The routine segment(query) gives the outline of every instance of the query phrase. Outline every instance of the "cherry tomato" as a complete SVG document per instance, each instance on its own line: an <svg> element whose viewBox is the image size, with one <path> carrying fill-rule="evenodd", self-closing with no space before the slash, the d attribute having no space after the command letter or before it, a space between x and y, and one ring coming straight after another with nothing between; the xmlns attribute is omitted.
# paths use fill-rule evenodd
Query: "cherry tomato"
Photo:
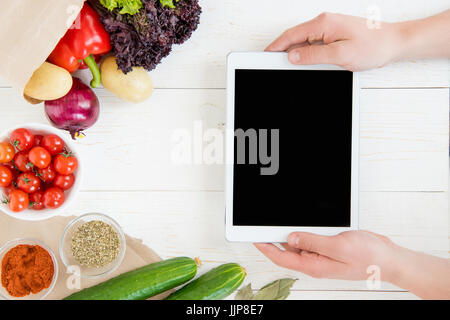
<svg viewBox="0 0 450 320"><path fill-rule="evenodd" d="M17 169L13 163L10 162L2 164L4 166L8 168L11 172L13 176L13 180L15 180L20 173L18 169Z"/></svg>
<svg viewBox="0 0 450 320"><path fill-rule="evenodd" d="M32 193L38 191L39 188L41 183L40 184L40 179L33 173L21 173L16 180L18 188L27 193Z"/></svg>
<svg viewBox="0 0 450 320"><path fill-rule="evenodd" d="M14 147L10 144L6 142L0 142L0 163L5 163L9 162L14 158L15 152Z"/></svg>
<svg viewBox="0 0 450 320"><path fill-rule="evenodd" d="M4 193L6 196L10 196L9 195L13 190L17 190L17 188L15 184L16 183L13 183L8 186L4 188Z"/></svg>
<svg viewBox="0 0 450 320"><path fill-rule="evenodd" d="M64 142L61 138L56 135L52 134L45 136L42 140L40 146L46 149L52 156L62 153L64 150Z"/></svg>
<svg viewBox="0 0 450 320"><path fill-rule="evenodd" d="M47 150L42 147L33 147L29 152L28 156L29 158L31 163L38 168L44 168L48 167L51 162L52 159L50 154Z"/></svg>
<svg viewBox="0 0 450 320"><path fill-rule="evenodd" d="M46 183L48 183L52 182L55 178L57 173L52 163L49 163L51 164L47 167L42 169L40 167L37 171L37 175L40 179Z"/></svg>
<svg viewBox="0 0 450 320"><path fill-rule="evenodd" d="M28 194L22 191L23 190L12 190L9 195L8 200L7 198L6 203L8 203L10 209L14 212L19 212L24 210L28 208L29 204L29 199Z"/></svg>
<svg viewBox="0 0 450 320"><path fill-rule="evenodd" d="M48 208L55 209L59 207L63 204L65 199L63 190L57 187L51 187L45 191L43 195L43 201L46 208Z"/></svg>
<svg viewBox="0 0 450 320"><path fill-rule="evenodd" d="M0 166L0 187L6 187L10 185L13 179L13 174L9 168L5 166L1 165Z"/></svg>
<svg viewBox="0 0 450 320"><path fill-rule="evenodd" d="M35 210L41 210L45 208L45 206L43 200L43 196L44 192L40 191L38 191L29 195L30 207Z"/></svg>
<svg viewBox="0 0 450 320"><path fill-rule="evenodd" d="M16 167L22 172L31 172L34 166L30 161L27 152L17 152L15 156L13 161Z"/></svg>
<svg viewBox="0 0 450 320"><path fill-rule="evenodd" d="M44 188L45 184L41 181L40 180L40 185L38 187L35 192L39 191L43 191L45 190L45 186Z"/></svg>
<svg viewBox="0 0 450 320"><path fill-rule="evenodd" d="M48 189L52 187L53 187L53 182L47 183L43 182L45 183L41 183L41 187L39 191L43 191L43 192Z"/></svg>
<svg viewBox="0 0 450 320"><path fill-rule="evenodd" d="M72 173L77 169L78 165L78 161L76 157L71 154L73 153L68 152L66 153L60 154L55 157L53 161L54 167L57 172L63 175L68 175Z"/></svg>
<svg viewBox="0 0 450 320"><path fill-rule="evenodd" d="M34 146L41 146L41 142L44 137L42 136L44 135L35 135L34 138Z"/></svg>
<svg viewBox="0 0 450 320"><path fill-rule="evenodd" d="M13 146L17 148L17 150L22 151L26 151L32 148L34 144L34 137L32 133L28 130L23 128L20 128L13 131L10 137L11 142Z"/></svg>
<svg viewBox="0 0 450 320"><path fill-rule="evenodd" d="M53 185L62 189L62 190L66 190L70 189L73 185L75 181L75 178L73 174L65 175L58 174L54 180L53 183Z"/></svg>

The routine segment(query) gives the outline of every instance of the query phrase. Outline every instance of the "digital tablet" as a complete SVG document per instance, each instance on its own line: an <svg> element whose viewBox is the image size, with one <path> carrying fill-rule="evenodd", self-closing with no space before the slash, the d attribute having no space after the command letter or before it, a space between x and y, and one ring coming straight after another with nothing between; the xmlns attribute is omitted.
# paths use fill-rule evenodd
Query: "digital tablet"
<svg viewBox="0 0 450 320"><path fill-rule="evenodd" d="M330 235L344 231L358 229L358 185L359 141L358 74L330 65L295 66L289 63L286 53L229 53L227 64L227 119L226 142L226 238L230 241L275 242L286 242L290 232L299 231Z"/></svg>

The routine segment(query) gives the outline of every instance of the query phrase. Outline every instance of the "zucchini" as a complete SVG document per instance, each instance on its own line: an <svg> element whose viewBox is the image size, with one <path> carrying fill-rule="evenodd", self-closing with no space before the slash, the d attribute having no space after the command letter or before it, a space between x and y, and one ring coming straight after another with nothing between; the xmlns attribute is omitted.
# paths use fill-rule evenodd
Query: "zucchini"
<svg viewBox="0 0 450 320"><path fill-rule="evenodd" d="M166 300L218 300L223 299L235 291L242 283L246 275L246 270L236 263L228 263L215 268L201 276L167 297Z"/></svg>
<svg viewBox="0 0 450 320"><path fill-rule="evenodd" d="M178 257L154 263L132 271L125 273L92 287L84 289L65 298L64 300L143 300L151 297L183 284L192 279L195 275L197 271L197 265L194 259L184 257Z"/></svg>

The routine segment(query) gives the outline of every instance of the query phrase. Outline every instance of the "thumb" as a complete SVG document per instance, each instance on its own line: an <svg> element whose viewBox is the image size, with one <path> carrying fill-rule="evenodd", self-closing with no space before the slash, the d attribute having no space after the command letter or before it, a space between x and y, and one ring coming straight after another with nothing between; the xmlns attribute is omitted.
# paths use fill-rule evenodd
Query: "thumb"
<svg viewBox="0 0 450 320"><path fill-rule="evenodd" d="M292 247L298 249L316 253L330 257L331 257L336 250L337 243L335 237L331 236L324 236L311 233L303 232L294 232L289 235L288 240L288 244Z"/></svg>
<svg viewBox="0 0 450 320"><path fill-rule="evenodd" d="M331 44L311 45L295 48L288 52L288 57L289 61L293 64L300 65L323 64L328 64L341 65L342 61L339 48L336 44L332 43Z"/></svg>

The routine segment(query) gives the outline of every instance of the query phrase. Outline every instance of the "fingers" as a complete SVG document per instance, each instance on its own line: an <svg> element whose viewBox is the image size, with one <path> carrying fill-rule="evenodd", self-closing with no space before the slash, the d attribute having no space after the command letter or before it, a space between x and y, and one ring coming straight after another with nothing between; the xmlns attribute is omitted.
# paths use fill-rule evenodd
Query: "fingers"
<svg viewBox="0 0 450 320"><path fill-rule="evenodd" d="M288 52L288 58L292 64L303 65L320 64L324 64L345 65L345 56L342 52L343 47L343 43L330 43L332 44L311 45L300 47L293 49Z"/></svg>
<svg viewBox="0 0 450 320"><path fill-rule="evenodd" d="M297 44L300 44L306 42L310 36L319 37L321 29L317 20L318 19L314 19L294 27L287 30L267 47L265 51L285 51Z"/></svg>
<svg viewBox="0 0 450 320"><path fill-rule="evenodd" d="M332 36L336 30L336 21L339 19L337 14L323 13L311 20L296 26L287 30L267 47L265 51L286 51L295 45L297 45L306 42L312 43L318 41L323 41L324 39Z"/></svg>
<svg viewBox="0 0 450 320"><path fill-rule="evenodd" d="M337 14L327 13L323 13L314 19L289 29L267 47L265 51L287 51L290 63L301 65L320 64L332 64L342 66L346 66L353 53L346 50L348 46L345 41L352 32L352 28L354 28L354 22L350 17Z"/></svg>
<svg viewBox="0 0 450 320"><path fill-rule="evenodd" d="M333 236L324 236L310 233L302 232L294 232L289 235L288 239L288 243L291 247L306 251L311 252L317 253L328 257L333 258L338 250L339 243L337 238Z"/></svg>
<svg viewBox="0 0 450 320"><path fill-rule="evenodd" d="M266 243L258 243L254 244L257 249L269 259L277 265L286 268L300 271L298 260L298 254L290 251L284 251L272 244Z"/></svg>
<svg viewBox="0 0 450 320"><path fill-rule="evenodd" d="M347 271L347 266L343 263L338 262L321 255L302 251L299 253L288 251L284 251L272 244L264 244L260 243L255 245L255 247L260 250L263 254L277 265L286 268L296 270L316 278L331 277L339 277L340 274L345 274Z"/></svg>
<svg viewBox="0 0 450 320"><path fill-rule="evenodd" d="M287 251L293 252L295 253L299 253L302 251L299 249L297 249L290 246L286 243L281 243L281 246Z"/></svg>

